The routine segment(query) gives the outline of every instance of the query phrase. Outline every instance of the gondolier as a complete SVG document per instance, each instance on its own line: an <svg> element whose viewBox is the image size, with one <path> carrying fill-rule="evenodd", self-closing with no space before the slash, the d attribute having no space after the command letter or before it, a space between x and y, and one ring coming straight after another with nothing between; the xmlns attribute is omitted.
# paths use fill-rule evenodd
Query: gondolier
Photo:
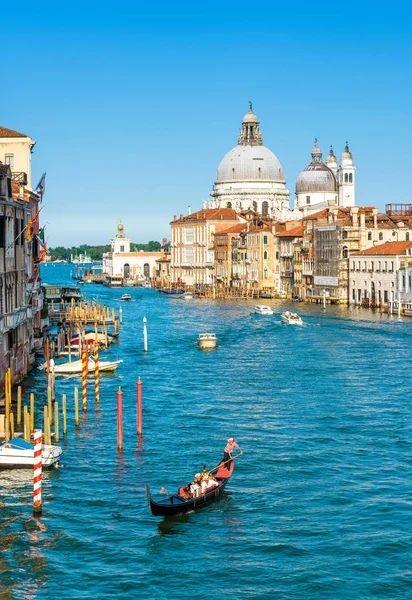
<svg viewBox="0 0 412 600"><path fill-rule="evenodd" d="M225 447L224 451L223 462L226 463L225 465L227 469L230 469L231 463L233 457L232 456L234 448L238 448L241 451L240 447L236 442L235 438L229 438Z"/></svg>

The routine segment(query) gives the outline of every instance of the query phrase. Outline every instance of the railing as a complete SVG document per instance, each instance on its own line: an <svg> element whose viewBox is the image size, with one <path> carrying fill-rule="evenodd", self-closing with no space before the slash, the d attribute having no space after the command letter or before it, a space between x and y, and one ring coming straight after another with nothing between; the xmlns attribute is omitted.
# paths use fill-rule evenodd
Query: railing
<svg viewBox="0 0 412 600"><path fill-rule="evenodd" d="M17 327L28 319L32 319L32 309L29 307L20 307L11 313L4 315L5 323L5 327L9 329L13 329Z"/></svg>
<svg viewBox="0 0 412 600"><path fill-rule="evenodd" d="M28 181L27 174L24 172L12 172L12 178L13 180L21 185L27 185Z"/></svg>

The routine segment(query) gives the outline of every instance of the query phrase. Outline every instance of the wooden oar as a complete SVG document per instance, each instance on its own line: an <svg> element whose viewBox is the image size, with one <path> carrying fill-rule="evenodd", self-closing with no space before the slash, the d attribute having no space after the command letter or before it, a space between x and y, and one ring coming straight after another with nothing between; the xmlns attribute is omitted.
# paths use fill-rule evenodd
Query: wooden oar
<svg viewBox="0 0 412 600"><path fill-rule="evenodd" d="M213 472L218 470L220 467L233 460L237 458L243 454L243 450L240 449L240 452L236 455L226 461L220 463L215 467L211 470L207 472L210 474L213 473Z"/></svg>

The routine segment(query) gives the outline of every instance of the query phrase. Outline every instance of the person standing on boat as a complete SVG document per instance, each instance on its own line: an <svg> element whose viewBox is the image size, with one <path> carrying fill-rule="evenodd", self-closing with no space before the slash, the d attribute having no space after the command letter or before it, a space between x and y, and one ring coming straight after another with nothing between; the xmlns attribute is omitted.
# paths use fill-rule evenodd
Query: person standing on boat
<svg viewBox="0 0 412 600"><path fill-rule="evenodd" d="M234 448L239 448L237 449L241 450L240 446L237 444L235 438L229 438L225 447L224 452L223 461L225 464L224 466L228 469L230 469Z"/></svg>

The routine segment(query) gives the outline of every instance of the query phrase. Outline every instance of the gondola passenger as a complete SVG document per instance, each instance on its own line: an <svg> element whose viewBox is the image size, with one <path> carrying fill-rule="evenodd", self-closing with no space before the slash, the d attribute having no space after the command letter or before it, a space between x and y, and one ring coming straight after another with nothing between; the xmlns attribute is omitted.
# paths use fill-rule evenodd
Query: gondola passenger
<svg viewBox="0 0 412 600"><path fill-rule="evenodd" d="M200 486L201 480L201 476L198 472L198 474L196 474L194 479L192 483L190 485L190 490L192 497L193 498L194 498L198 497L201 489L201 484Z"/></svg>

